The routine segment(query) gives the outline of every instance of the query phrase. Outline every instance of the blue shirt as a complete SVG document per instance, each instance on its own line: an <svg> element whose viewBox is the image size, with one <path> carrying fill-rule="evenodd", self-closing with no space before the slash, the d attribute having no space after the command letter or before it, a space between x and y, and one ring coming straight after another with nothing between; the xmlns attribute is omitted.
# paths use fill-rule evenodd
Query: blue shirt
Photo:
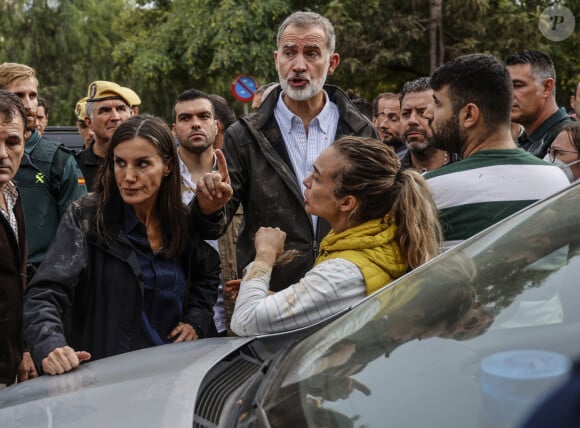
<svg viewBox="0 0 580 428"><path fill-rule="evenodd" d="M319 114L310 122L307 136L302 119L289 110L283 100L284 91L281 93L274 110L275 118L278 124L302 194L304 193L305 188L303 181L312 171L315 160L328 146L334 142L339 120L339 111L337 105L331 101L324 90L325 105ZM312 216L314 230L316 231L317 216Z"/></svg>
<svg viewBox="0 0 580 428"><path fill-rule="evenodd" d="M142 329L142 343L144 347L148 347L173 342L166 337L177 325L181 318L183 297L185 286L185 275L179 258L171 260L167 259L163 248L153 253L147 237L145 225L138 220L131 207L124 205L123 228L137 255L142 275L143 296Z"/></svg>

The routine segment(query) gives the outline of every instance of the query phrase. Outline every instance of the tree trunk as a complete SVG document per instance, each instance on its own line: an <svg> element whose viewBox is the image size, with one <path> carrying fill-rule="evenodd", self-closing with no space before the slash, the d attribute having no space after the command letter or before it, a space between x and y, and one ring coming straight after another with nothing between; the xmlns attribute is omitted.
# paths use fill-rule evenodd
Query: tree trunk
<svg viewBox="0 0 580 428"><path fill-rule="evenodd" d="M443 63L444 55L443 34L442 27L443 29L442 14L442 4L443 0L430 0L430 72L432 73L437 67Z"/></svg>

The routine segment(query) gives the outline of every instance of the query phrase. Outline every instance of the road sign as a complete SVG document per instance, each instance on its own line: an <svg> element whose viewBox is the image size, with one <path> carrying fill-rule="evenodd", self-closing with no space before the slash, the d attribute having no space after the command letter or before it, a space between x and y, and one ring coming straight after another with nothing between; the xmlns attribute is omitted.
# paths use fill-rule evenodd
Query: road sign
<svg viewBox="0 0 580 428"><path fill-rule="evenodd" d="M233 95L238 101L243 102L251 102L258 86L258 83L254 77L250 75L238 75L233 81L231 85L231 90Z"/></svg>

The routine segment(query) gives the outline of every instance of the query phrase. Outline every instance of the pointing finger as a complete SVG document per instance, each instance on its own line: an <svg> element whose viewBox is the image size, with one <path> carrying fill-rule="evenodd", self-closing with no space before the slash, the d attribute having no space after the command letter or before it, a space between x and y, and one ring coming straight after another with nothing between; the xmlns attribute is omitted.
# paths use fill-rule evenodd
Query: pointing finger
<svg viewBox="0 0 580 428"><path fill-rule="evenodd" d="M226 160L224 155L221 149L216 149L215 153L216 155L218 166L218 172L221 174L223 182L230 183L229 174Z"/></svg>

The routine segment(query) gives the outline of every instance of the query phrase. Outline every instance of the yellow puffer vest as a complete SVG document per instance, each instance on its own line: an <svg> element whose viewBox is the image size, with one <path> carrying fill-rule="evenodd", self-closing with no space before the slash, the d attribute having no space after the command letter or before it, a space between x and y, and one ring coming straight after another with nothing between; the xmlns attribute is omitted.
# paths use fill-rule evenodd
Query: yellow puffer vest
<svg viewBox="0 0 580 428"><path fill-rule="evenodd" d="M316 260L315 265L324 261L335 258L342 258L353 262L361 271L365 280L367 296L407 272L408 266L402 255L396 238L397 228L396 224L387 224L381 219L374 219L335 235L333 230L324 238L320 245L320 254Z"/></svg>

